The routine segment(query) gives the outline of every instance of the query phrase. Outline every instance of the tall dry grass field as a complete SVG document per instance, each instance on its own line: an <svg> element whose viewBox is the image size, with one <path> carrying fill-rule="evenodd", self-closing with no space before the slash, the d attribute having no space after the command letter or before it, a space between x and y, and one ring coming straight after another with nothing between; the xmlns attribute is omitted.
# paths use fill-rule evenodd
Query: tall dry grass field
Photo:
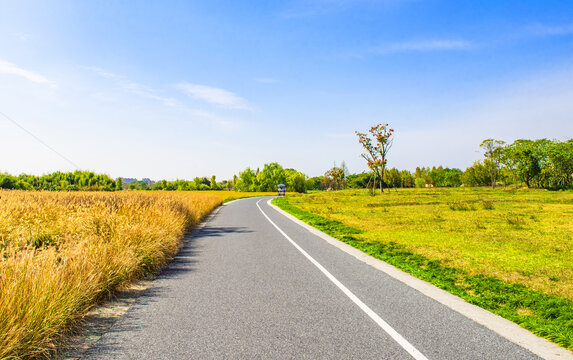
<svg viewBox="0 0 573 360"><path fill-rule="evenodd" d="M160 269L174 256L185 233L222 202L221 197L205 194L178 192L65 193L45 192L0 191L0 359L40 357L48 356L54 348L55 343L71 324L107 294L137 278Z"/></svg>

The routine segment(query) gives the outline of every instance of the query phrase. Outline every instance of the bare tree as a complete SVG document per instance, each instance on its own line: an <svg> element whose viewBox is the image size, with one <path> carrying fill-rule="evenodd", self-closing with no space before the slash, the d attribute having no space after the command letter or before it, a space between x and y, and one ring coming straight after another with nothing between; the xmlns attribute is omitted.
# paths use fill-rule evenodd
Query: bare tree
<svg viewBox="0 0 573 360"><path fill-rule="evenodd" d="M383 176L387 161L387 155L392 145L393 140L392 135L395 130L388 128L388 124L378 124L369 129L370 136L365 133L355 132L359 139L360 144L365 148L366 152L360 155L367 161L368 166L372 171L375 177L374 184L376 183L376 176L379 180L380 186L380 193L383 193Z"/></svg>

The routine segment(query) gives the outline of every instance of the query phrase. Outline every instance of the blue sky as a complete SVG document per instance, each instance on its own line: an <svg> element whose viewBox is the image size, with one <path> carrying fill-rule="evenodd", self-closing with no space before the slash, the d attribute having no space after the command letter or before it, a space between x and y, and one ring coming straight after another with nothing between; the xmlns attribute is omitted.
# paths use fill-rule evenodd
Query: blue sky
<svg viewBox="0 0 573 360"><path fill-rule="evenodd" d="M573 132L573 1L296 0L292 1L0 1L0 112L12 120L0 115L0 171L37 174L75 170L75 166L117 177L186 178L215 175L223 180L249 166L255 169L272 160L314 176L322 174L335 163L345 162L352 173L366 169L354 131L364 131L378 123L389 123L395 130L394 144L389 155L389 166L412 170L417 166L449 166L463 169L481 157L478 144L489 137L511 142L519 138L568 140ZM61 155L50 151L30 132Z"/></svg>

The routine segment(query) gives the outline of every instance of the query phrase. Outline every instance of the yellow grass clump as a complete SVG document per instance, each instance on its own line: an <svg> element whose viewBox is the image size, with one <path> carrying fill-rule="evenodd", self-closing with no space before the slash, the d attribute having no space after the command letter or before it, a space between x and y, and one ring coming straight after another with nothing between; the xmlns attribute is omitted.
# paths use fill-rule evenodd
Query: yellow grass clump
<svg viewBox="0 0 573 360"><path fill-rule="evenodd" d="M224 201L224 196L183 192L58 193L48 192L0 191L0 359L29 358L49 355L58 339L72 323L106 295L137 278L160 270L176 253L185 233ZM229 197L240 197L237 193L228 192Z"/></svg>

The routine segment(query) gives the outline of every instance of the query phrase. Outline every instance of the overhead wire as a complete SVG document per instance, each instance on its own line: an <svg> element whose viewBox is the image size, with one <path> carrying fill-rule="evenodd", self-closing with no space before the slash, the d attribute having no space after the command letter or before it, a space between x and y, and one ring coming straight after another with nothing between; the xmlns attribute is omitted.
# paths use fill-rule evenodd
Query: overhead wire
<svg viewBox="0 0 573 360"><path fill-rule="evenodd" d="M70 164L76 168L78 170L81 168L75 163L67 157L62 154L49 145L44 141L27 129L7 115L0 111L0 115L1 115L8 120L25 132L31 136L40 143L53 152Z"/></svg>

